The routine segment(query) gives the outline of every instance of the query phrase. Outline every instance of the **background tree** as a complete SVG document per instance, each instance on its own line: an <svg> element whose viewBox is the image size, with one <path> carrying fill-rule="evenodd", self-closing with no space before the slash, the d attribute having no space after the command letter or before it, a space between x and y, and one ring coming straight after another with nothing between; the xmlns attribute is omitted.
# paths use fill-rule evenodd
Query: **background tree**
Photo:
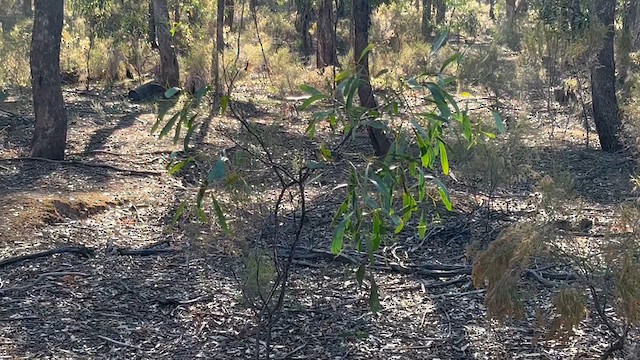
<svg viewBox="0 0 640 360"><path fill-rule="evenodd" d="M432 27L432 10L433 0L422 0L422 6L423 4L422 11L421 32L425 40L429 41L431 37Z"/></svg>
<svg viewBox="0 0 640 360"><path fill-rule="evenodd" d="M375 109L377 106L370 80L369 71L368 52L364 52L368 47L371 8L369 0L353 0L353 6L354 42L354 52L355 62L358 69L359 79L361 80L358 92L361 106L367 109ZM377 127L368 126L367 130L375 152L379 156L385 155L389 150L391 144L383 130Z"/></svg>
<svg viewBox="0 0 640 360"><path fill-rule="evenodd" d="M336 17L334 14L333 0L320 0L318 12L317 31L317 67L322 68L331 65L333 66L338 65L338 61L336 49Z"/></svg>
<svg viewBox="0 0 640 360"><path fill-rule="evenodd" d="M602 48L597 55L596 61L591 69L591 83L594 119L598 135L602 149L606 151L617 151L623 148L619 137L621 126L615 88L616 81L615 74L614 47L614 36L615 32L614 25L616 0L601 0L594 3L594 11L600 23L607 28L602 44Z"/></svg>
<svg viewBox="0 0 640 360"><path fill-rule="evenodd" d="M36 121L31 149L31 156L52 159L63 159L66 145L67 127L67 120L65 106L62 94L60 74L60 50L64 13L64 0L35 0L35 11L30 58L34 112Z"/></svg>
<svg viewBox="0 0 640 360"><path fill-rule="evenodd" d="M224 50L224 27L225 5L225 1L218 1L217 6L217 13L215 30L216 36L215 41L215 45L212 56L212 69L215 93L218 98L222 93L222 87L220 75L220 58Z"/></svg>
<svg viewBox="0 0 640 360"><path fill-rule="evenodd" d="M153 10L155 18L156 32L160 56L160 81L165 86L172 87L176 87L180 85L179 65L173 43L169 23L169 14L166 0L152 0L153 4Z"/></svg>
<svg viewBox="0 0 640 360"><path fill-rule="evenodd" d="M300 50L303 56L308 56L311 54L312 46L312 38L310 32L311 25L311 21L313 16L313 9L311 0L295 0L296 10L296 29L300 36L301 45Z"/></svg>

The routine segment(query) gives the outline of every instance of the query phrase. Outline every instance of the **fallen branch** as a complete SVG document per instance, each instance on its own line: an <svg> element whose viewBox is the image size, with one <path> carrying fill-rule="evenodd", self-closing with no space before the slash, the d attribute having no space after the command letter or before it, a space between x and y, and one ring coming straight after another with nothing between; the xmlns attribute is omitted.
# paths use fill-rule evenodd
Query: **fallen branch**
<svg viewBox="0 0 640 360"><path fill-rule="evenodd" d="M159 176L165 173L164 172L148 170L143 170L127 169L107 164L89 163L76 160L55 160L37 157L16 157L14 158L0 158L0 162L23 161L38 161L61 164L68 165L80 166L96 168L103 168L119 172L128 173L132 175L146 175Z"/></svg>
<svg viewBox="0 0 640 360"><path fill-rule="evenodd" d="M16 256L7 258L0 261L0 268L17 262L43 257L50 256L55 254L64 253L74 253L82 256L87 257L93 256L94 250L83 245L77 246L68 246L56 248L49 250L23 255Z"/></svg>
<svg viewBox="0 0 640 360"><path fill-rule="evenodd" d="M27 290L33 287L37 284L45 279L45 278L53 276L89 276L89 274L78 272L52 272L46 273L40 275L35 281L28 285L9 288L4 289L0 289L0 293L15 291L22 291Z"/></svg>
<svg viewBox="0 0 640 360"><path fill-rule="evenodd" d="M173 298L169 298L161 299L158 300L158 303L162 305L187 305L203 301L207 301L212 299L214 297L210 295L204 295L191 299L185 300L181 300Z"/></svg>
<svg viewBox="0 0 640 360"><path fill-rule="evenodd" d="M95 335L99 338L111 343L122 346L127 347L133 348L139 350L142 348L138 345L134 345L122 342L102 335Z"/></svg>
<svg viewBox="0 0 640 360"><path fill-rule="evenodd" d="M148 256L160 254L168 254L175 253L181 251L178 249L116 249L117 255L144 256Z"/></svg>

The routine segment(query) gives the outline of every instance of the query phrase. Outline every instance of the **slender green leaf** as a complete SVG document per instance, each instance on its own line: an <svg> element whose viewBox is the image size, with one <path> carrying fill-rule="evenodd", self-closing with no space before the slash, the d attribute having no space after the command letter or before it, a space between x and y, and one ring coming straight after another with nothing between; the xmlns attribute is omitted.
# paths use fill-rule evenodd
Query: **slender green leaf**
<svg viewBox="0 0 640 360"><path fill-rule="evenodd" d="M496 126L497 129L500 134L504 134L506 131L505 123L500 115L497 111L492 111L493 116Z"/></svg>
<svg viewBox="0 0 640 360"><path fill-rule="evenodd" d="M333 255L338 255L342 251L344 244L344 233L349 221L349 216L347 216L337 226L332 239L331 247L331 251Z"/></svg>
<svg viewBox="0 0 640 360"><path fill-rule="evenodd" d="M172 222L172 226L174 226L179 220L182 216L186 208L187 204L187 202L186 201L182 201L176 210L176 212L174 215Z"/></svg>
<svg viewBox="0 0 640 360"><path fill-rule="evenodd" d="M182 89L178 87L174 87L167 89L164 94L164 97L167 98L167 99L172 97L181 91Z"/></svg>
<svg viewBox="0 0 640 360"><path fill-rule="evenodd" d="M356 272L356 279L359 285L362 286L365 274L365 264L360 264Z"/></svg>
<svg viewBox="0 0 640 360"><path fill-rule="evenodd" d="M313 95L304 101L300 107L301 110L304 110L314 103L318 101L323 100L327 98L327 96L323 94L315 94L317 95Z"/></svg>
<svg viewBox="0 0 640 360"><path fill-rule="evenodd" d="M418 234L421 240L424 240L426 236L427 228L427 226L425 218L424 209L421 213L419 224L417 228L418 230Z"/></svg>
<svg viewBox="0 0 640 360"><path fill-rule="evenodd" d="M192 157L188 158L179 162L171 167L168 172L169 172L170 175L173 175L180 171L186 164L190 163L193 159Z"/></svg>
<svg viewBox="0 0 640 360"><path fill-rule="evenodd" d="M440 159L443 173L446 175L449 175L449 163L447 154L446 147L443 141L438 141L439 145Z"/></svg>
<svg viewBox="0 0 640 360"><path fill-rule="evenodd" d="M375 314L376 313L382 309L381 304L380 306L379 291L377 285L373 276L372 274L370 277L371 288L370 289L369 303L371 311Z"/></svg>
<svg viewBox="0 0 640 360"><path fill-rule="evenodd" d="M442 72L451 64L460 60L462 56L460 53L455 53L447 59L444 62L440 69L440 72Z"/></svg>
<svg viewBox="0 0 640 360"><path fill-rule="evenodd" d="M179 112L175 114L174 114L163 128L160 134L160 138L166 136L173 127L180 116L180 112Z"/></svg>
<svg viewBox="0 0 640 360"><path fill-rule="evenodd" d="M219 203L213 194L211 194L211 196L214 208L214 211L216 215L218 222L222 229L225 234L229 236L230 232L226 218Z"/></svg>
<svg viewBox="0 0 640 360"><path fill-rule="evenodd" d="M373 49L373 45L371 44L369 44L362 52L359 57L358 62L362 61L363 58L368 55L369 52Z"/></svg>
<svg viewBox="0 0 640 360"><path fill-rule="evenodd" d="M442 31L438 37L435 41L432 47L431 54L432 55L436 54L440 49L443 45L448 37L449 34L448 31Z"/></svg>
<svg viewBox="0 0 640 360"><path fill-rule="evenodd" d="M449 192L445 185L438 179L436 178L431 178L432 181L437 184L439 194L447 210L451 211L454 209L453 208Z"/></svg>
<svg viewBox="0 0 640 360"><path fill-rule="evenodd" d="M322 95L322 92L317 89L316 88L306 84L304 84L299 86L300 89L305 92L308 93L313 96L320 95Z"/></svg>

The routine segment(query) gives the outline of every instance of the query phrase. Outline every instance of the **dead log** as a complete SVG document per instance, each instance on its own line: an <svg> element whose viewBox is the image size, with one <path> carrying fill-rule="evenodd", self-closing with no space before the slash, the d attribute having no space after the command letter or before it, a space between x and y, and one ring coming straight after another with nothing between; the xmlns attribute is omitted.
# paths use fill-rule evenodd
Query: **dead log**
<svg viewBox="0 0 640 360"><path fill-rule="evenodd" d="M0 268L14 263L19 262L26 260L49 256L56 254L63 253L74 253L85 257L89 257L94 254L94 250L83 245L77 246L68 246L56 248L53 249L35 253L22 255L6 258L0 261Z"/></svg>
<svg viewBox="0 0 640 360"><path fill-rule="evenodd" d="M165 93L166 89L159 83L155 81L151 81L140 86L128 92L128 96L129 100L133 102L141 102L150 100L161 96Z"/></svg>

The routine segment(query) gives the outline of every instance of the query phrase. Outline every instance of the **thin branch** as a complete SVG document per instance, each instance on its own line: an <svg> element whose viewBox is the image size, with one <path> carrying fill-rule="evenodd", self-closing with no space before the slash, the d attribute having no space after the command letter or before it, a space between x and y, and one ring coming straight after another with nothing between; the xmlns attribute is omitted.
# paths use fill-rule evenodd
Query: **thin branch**
<svg viewBox="0 0 640 360"><path fill-rule="evenodd" d="M23 161L39 161L67 165L88 167L95 168L103 168L119 172L128 173L132 175L144 175L159 176L164 174L164 172L148 170L141 170L129 169L121 168L116 166L105 164L90 163L74 160L55 160L38 157L17 157L13 158L0 158L0 162Z"/></svg>

